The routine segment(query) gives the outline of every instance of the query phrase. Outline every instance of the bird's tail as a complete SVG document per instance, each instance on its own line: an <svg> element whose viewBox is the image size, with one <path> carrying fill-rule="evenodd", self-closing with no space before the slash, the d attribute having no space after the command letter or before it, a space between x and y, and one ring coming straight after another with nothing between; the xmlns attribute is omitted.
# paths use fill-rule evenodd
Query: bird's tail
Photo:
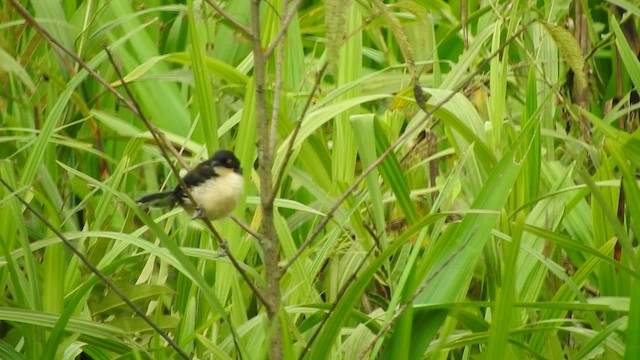
<svg viewBox="0 0 640 360"><path fill-rule="evenodd" d="M174 207L178 201L175 197L174 191L168 191L164 192L147 195L141 198L137 201L139 204L143 204L150 207Z"/></svg>

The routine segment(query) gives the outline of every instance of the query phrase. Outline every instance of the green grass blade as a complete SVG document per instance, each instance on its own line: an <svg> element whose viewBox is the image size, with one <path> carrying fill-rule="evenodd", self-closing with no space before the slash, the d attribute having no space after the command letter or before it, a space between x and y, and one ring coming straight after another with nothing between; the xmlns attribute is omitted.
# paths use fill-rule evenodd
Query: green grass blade
<svg viewBox="0 0 640 360"><path fill-rule="evenodd" d="M594 270L601 260L596 257L591 257L571 278L572 282L579 287L585 282L587 278ZM529 341L529 345L533 351L543 353L549 336L555 335L556 331L552 330L550 335L549 332L536 332ZM552 302L559 301L557 302L571 301L577 296L582 296L575 293L574 285L566 283L565 282L552 298ZM558 309L552 309L548 310L544 310L540 316L541 327L545 320L558 319L562 319L566 314L566 310ZM614 248L616 240L612 239L597 251L606 254L610 254Z"/></svg>
<svg viewBox="0 0 640 360"><path fill-rule="evenodd" d="M334 341L339 334L339 330L348 319L347 314L351 312L360 295L368 285L380 266L413 236L424 227L437 220L440 216L426 216L409 229L393 242L362 271L357 278L338 301L337 305L320 333L311 350L310 359L326 359L326 351L332 347Z"/></svg>
<svg viewBox="0 0 640 360"><path fill-rule="evenodd" d="M374 119L373 115L361 115L359 116L352 116L350 120L354 133L359 135L354 136L358 149L358 153L364 168L368 167L374 162L377 157L375 146L371 141L366 140L375 138L374 123ZM378 170L374 169L365 179L369 193L371 210L374 216L373 220L378 234L383 234L385 230L385 214L382 199L382 193L380 187ZM382 244L383 248L387 245Z"/></svg>
<svg viewBox="0 0 640 360"><path fill-rule="evenodd" d="M513 233L511 238L511 242L503 242L504 253L503 257L504 261L504 265L502 269L502 286L499 291L493 308L491 326L489 330L489 335L486 353L487 358L496 358L512 356L512 349L508 342L509 330L513 327L518 327L520 322L517 318L518 313L513 311L513 306L517 299L515 284L518 270L516 267L517 259L519 254L525 218L523 213L520 212L513 227Z"/></svg>
<svg viewBox="0 0 640 360"><path fill-rule="evenodd" d="M410 197L410 189L406 178L398 160L393 152L380 165L380 172L385 182L393 191L399 206L402 210L408 222L412 224L416 222L418 218L418 214L413 201ZM378 154L381 154L388 149L390 145L385 133L379 124L375 122L375 143Z"/></svg>
<svg viewBox="0 0 640 360"><path fill-rule="evenodd" d="M205 40L201 38L201 34L205 34L206 27L202 24L198 22L194 14L193 1L188 1L187 5L188 9L188 17L189 33L191 41L191 57L193 60L193 73L195 81L195 93L197 108L196 118L199 118L198 125L195 130L203 135L209 154L213 154L219 147L217 134L218 126L218 120L211 81L205 66L205 55L203 51Z"/></svg>

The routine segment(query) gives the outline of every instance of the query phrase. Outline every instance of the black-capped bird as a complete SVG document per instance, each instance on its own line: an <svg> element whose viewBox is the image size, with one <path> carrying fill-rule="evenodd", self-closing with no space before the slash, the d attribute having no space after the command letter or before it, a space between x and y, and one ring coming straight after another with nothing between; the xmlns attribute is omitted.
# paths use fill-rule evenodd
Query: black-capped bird
<svg viewBox="0 0 640 360"><path fill-rule="evenodd" d="M225 150L219 150L209 159L200 163L182 178L197 205L193 204L180 183L173 191L150 194L139 199L138 203L153 207L174 207L180 204L194 219L203 218L205 214L209 220L215 220L225 217L231 213L242 198L244 187L244 182L239 161L232 151Z"/></svg>

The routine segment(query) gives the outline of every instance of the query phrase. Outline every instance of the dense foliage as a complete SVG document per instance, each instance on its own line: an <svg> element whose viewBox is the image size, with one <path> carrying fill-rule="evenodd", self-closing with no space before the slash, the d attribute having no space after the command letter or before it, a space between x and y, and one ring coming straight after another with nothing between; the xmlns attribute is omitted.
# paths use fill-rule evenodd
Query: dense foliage
<svg viewBox="0 0 640 360"><path fill-rule="evenodd" d="M638 126L640 71L637 3L623 0L593 1L381 1L262 1L259 16L262 53L256 56L250 1L90 0L6 0L0 6L0 264L0 359L142 358L172 359L179 355L201 359L327 358L548 359L635 358L640 352L640 261L636 248L640 225L640 133ZM168 211L141 209L134 201L141 195L178 185L174 167L193 166L220 148L233 149L244 167L246 195L233 217L260 234L256 236L231 219L213 223L230 248L225 251L204 222L192 220L178 208ZM260 185L274 183L274 210L271 214ZM269 259L278 263L282 274L269 268Z"/></svg>

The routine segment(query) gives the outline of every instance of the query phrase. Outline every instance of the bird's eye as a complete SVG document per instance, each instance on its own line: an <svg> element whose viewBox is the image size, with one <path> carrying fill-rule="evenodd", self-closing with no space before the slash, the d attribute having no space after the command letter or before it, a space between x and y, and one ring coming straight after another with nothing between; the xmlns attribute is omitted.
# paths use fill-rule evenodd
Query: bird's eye
<svg viewBox="0 0 640 360"><path fill-rule="evenodd" d="M231 159L227 159L226 162L229 166L230 165L232 164L232 160Z"/></svg>

